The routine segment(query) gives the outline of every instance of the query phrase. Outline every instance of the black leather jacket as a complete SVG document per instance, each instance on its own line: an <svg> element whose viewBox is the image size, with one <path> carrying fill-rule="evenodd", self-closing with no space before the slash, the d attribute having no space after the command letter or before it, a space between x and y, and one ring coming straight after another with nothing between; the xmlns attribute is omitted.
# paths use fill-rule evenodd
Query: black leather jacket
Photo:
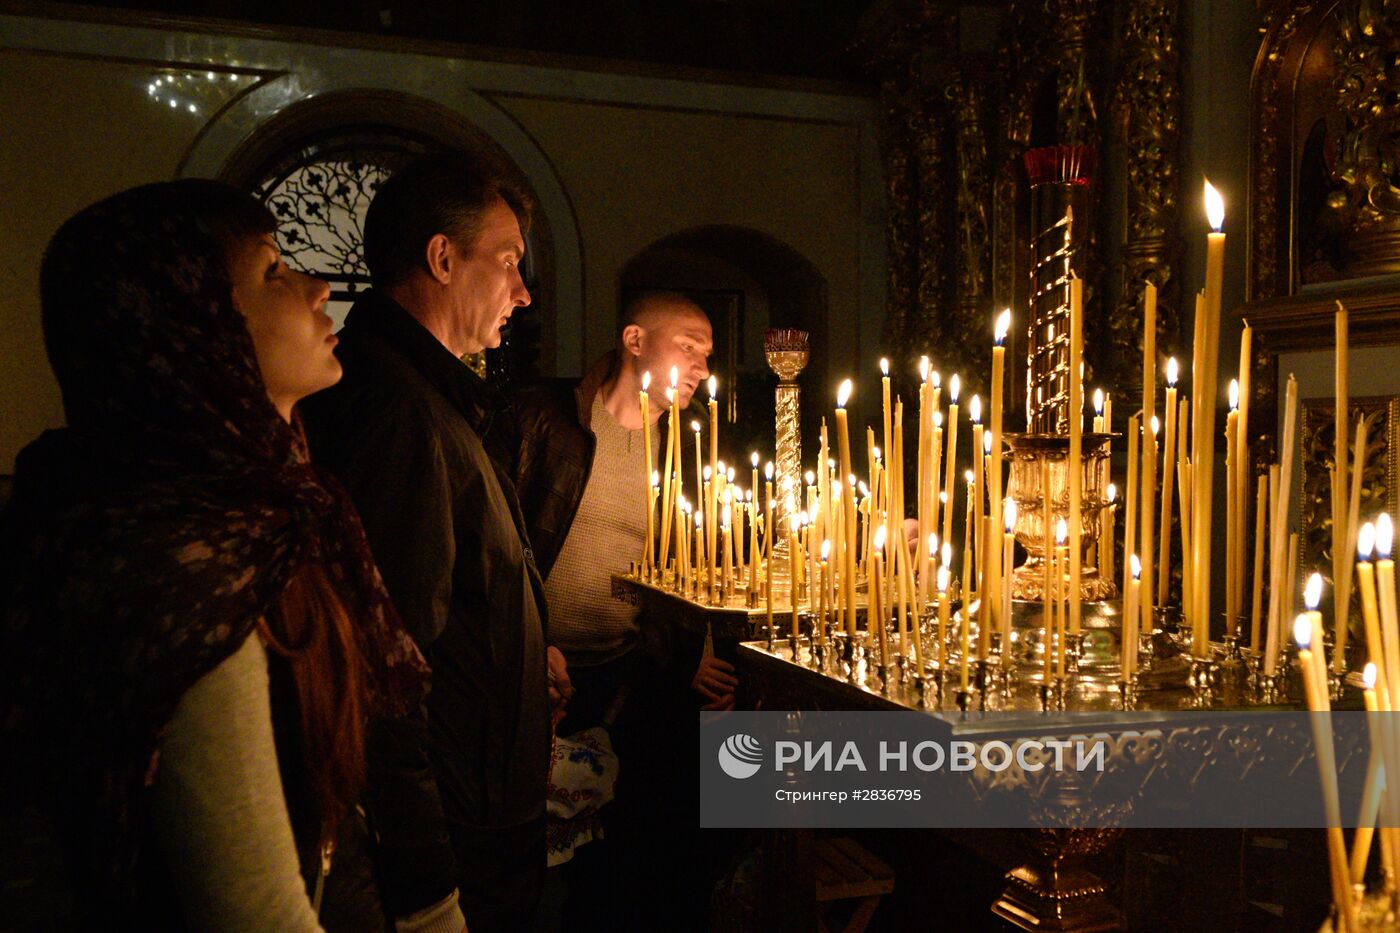
<svg viewBox="0 0 1400 933"><path fill-rule="evenodd" d="M375 559L402 618L434 670L428 705L433 765L446 819L469 829L503 828L543 819L551 737L546 675L543 586L534 565L508 462L512 426L506 403L395 302L371 290L351 309L336 352L346 372L341 383L305 401L303 413L314 457L342 477L361 516Z"/></svg>

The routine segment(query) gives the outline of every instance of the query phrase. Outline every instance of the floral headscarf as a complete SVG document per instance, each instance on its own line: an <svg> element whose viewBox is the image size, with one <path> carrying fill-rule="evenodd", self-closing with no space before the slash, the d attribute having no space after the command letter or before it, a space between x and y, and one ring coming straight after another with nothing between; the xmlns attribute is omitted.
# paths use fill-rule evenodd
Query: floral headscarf
<svg viewBox="0 0 1400 933"><path fill-rule="evenodd" d="M360 522L341 486L308 460L300 432L281 418L267 396L243 316L234 306L220 235L220 212L248 209L248 196L215 182L186 180L135 188L87 208L62 226L45 255L41 284L45 340L70 427L48 432L20 454L12 499L0 530L0 710L7 738L64 791L69 830L80 835L84 868L109 899L127 897L137 856L142 789L154 774L158 738L187 688L238 648L303 562L320 561L354 622L370 675L371 701L394 715L421 701L428 667L399 621L372 561Z"/></svg>

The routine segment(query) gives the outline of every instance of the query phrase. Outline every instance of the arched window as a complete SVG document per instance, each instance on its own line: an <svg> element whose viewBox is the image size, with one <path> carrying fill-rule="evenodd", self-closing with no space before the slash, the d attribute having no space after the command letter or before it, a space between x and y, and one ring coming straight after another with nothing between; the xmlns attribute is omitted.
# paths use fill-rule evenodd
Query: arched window
<svg viewBox="0 0 1400 933"><path fill-rule="evenodd" d="M363 225L368 206L379 186L402 166L423 155L452 148L475 152L514 174L516 183L529 190L529 183L495 142L448 111L429 102L390 92L335 92L290 106L264 125L230 157L221 176L251 192L269 206L278 220L278 243L289 266L328 280L332 287L329 309L338 329L355 300L371 284L363 249ZM500 349L468 362L485 376L487 369L504 378L532 373L539 354L541 305L551 299L552 248L549 228L539 216L526 237L526 255L521 271L535 304L517 310Z"/></svg>

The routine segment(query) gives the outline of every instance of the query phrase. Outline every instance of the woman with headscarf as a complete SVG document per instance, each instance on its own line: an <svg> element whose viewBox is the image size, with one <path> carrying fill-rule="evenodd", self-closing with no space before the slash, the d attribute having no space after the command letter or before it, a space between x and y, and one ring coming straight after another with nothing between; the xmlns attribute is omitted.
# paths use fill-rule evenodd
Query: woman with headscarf
<svg viewBox="0 0 1400 933"><path fill-rule="evenodd" d="M33 791L62 850L83 922L146 928L316 930L324 890L334 886L337 843L364 839L358 801L397 796L372 755L366 787L366 746L378 741L411 765L418 750L385 723L415 718L427 685L427 668L388 601L354 512L337 483L310 463L292 408L299 399L340 379L323 282L289 269L278 255L273 217L251 197L216 182L188 180L134 188L84 210L64 224L48 247L40 276L46 348L62 391L68 427L46 433L19 456L11 501L0 529L0 719L10 780ZM451 876L451 864L397 899L422 911L399 929L462 929L454 891L433 887L432 879ZM329 927L384 929L368 870L346 882L334 924L330 894L320 918ZM404 835L391 817L380 838ZM434 824L432 812L404 817Z"/></svg>

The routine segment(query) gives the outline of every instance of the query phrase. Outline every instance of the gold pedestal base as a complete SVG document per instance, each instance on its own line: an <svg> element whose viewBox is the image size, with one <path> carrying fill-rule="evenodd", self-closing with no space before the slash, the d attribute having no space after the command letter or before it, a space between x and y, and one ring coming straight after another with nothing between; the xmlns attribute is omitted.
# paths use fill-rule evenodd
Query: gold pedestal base
<svg viewBox="0 0 1400 933"><path fill-rule="evenodd" d="M1023 865L1007 873L1004 893L992 906L992 912L1018 928L1039 931L1074 931L1083 932L1124 929L1124 916L1107 898L1105 884L1094 874L1064 858L1041 865Z"/></svg>

